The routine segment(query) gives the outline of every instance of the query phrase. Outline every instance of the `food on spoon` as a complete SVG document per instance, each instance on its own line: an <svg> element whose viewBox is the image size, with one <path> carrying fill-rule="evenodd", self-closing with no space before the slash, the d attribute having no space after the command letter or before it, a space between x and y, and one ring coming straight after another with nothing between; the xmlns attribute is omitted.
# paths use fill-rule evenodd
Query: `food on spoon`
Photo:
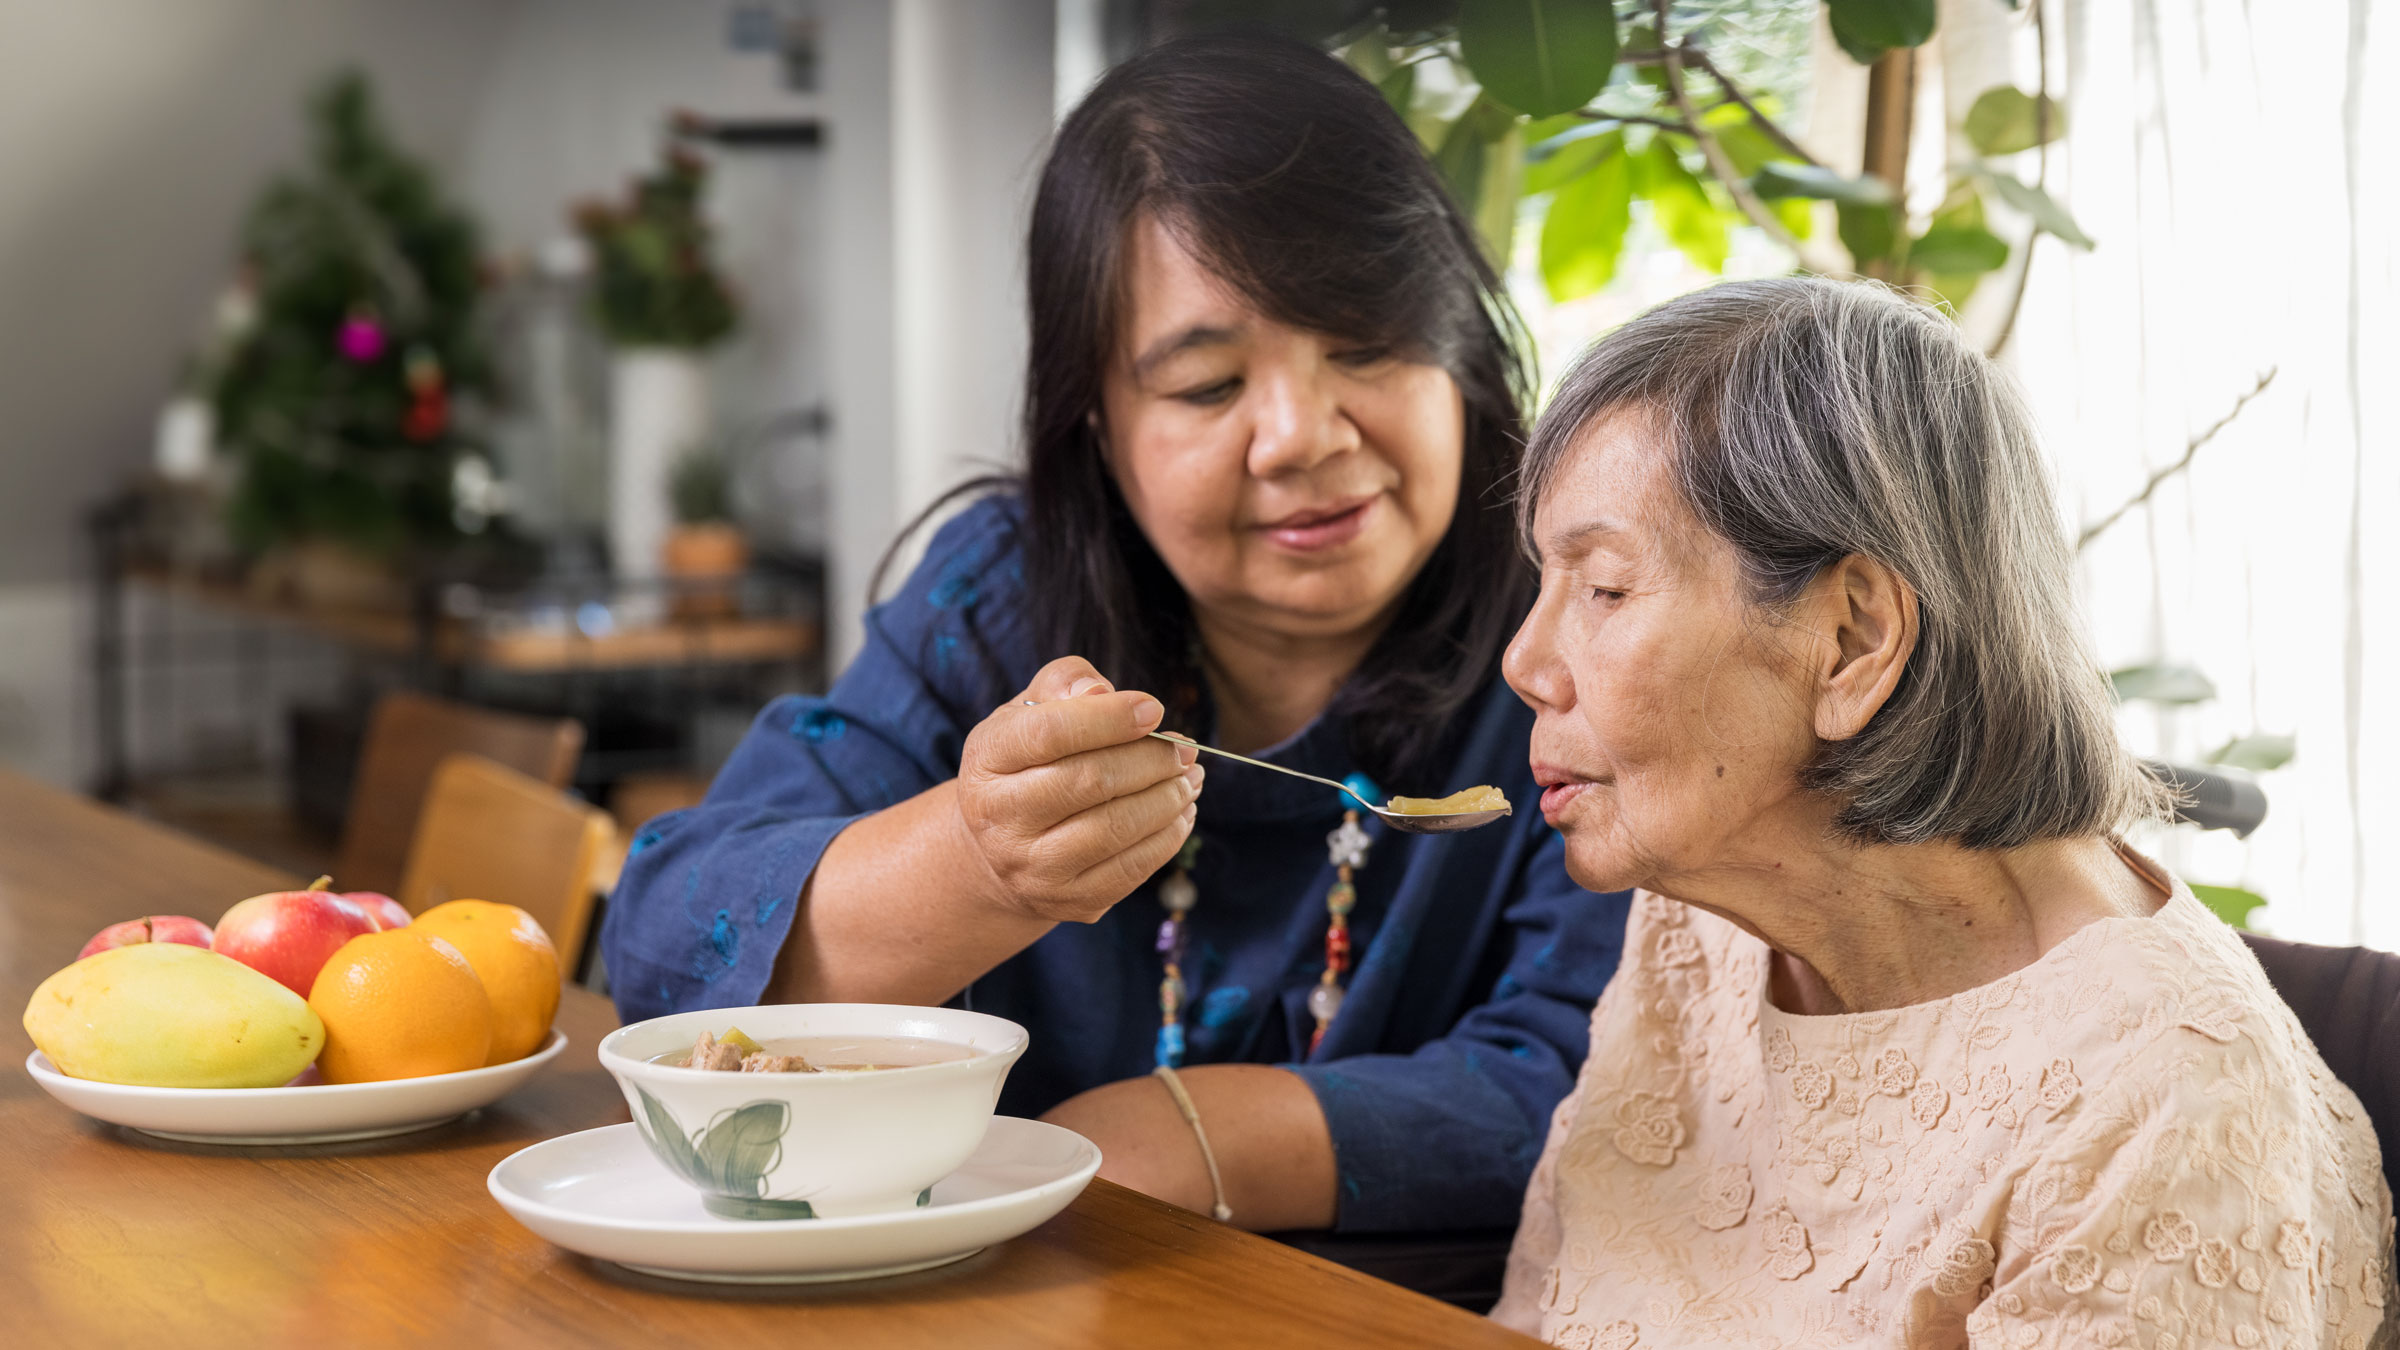
<svg viewBox="0 0 2400 1350"><path fill-rule="evenodd" d="M654 1063L721 1072L850 1072L897 1068L968 1059L975 1053L971 1048L946 1042L903 1036L879 1037L822 1036L781 1038L765 1046L733 1028L720 1037L703 1030L691 1050L670 1052L654 1057Z"/></svg>
<svg viewBox="0 0 2400 1350"><path fill-rule="evenodd" d="M210 947L213 934L209 925L188 916L148 916L114 924L102 930L87 942L78 954L77 960L119 947L154 942L183 944L203 948Z"/></svg>
<svg viewBox="0 0 2400 1350"><path fill-rule="evenodd" d="M1424 815L1453 814L1494 810L1509 812L1512 805L1498 788L1490 786L1477 786L1437 799L1394 797L1388 801L1386 809L1397 814Z"/></svg>
<svg viewBox="0 0 2400 1350"><path fill-rule="evenodd" d="M266 893L243 900L229 908L215 926L212 949L273 978L305 1000L328 959L348 941L383 927L373 913L345 897L325 889L329 879L321 877L307 890Z"/></svg>
<svg viewBox="0 0 2400 1350"><path fill-rule="evenodd" d="M413 931L441 937L453 944L474 969L491 1001L493 1028L486 1064L509 1063L533 1052L546 1040L561 998L561 962L548 934L530 914L516 906L467 898L432 907L413 923Z"/></svg>
<svg viewBox="0 0 2400 1350"><path fill-rule="evenodd" d="M351 939L323 965L307 1002L324 1024L325 1038L317 1069L328 1083L350 1083L418 1077L479 1068L486 1065L495 1025L491 1001L474 967L452 942L415 924L406 928L368 933Z"/></svg>
<svg viewBox="0 0 2400 1350"><path fill-rule="evenodd" d="M183 1088L258 1088L286 1084L320 1054L326 1029L309 1005L273 979L221 954L187 943L151 941L104 950L55 972L37 988L22 1020L29 1037L61 1072L75 1078L131 1085Z"/></svg>

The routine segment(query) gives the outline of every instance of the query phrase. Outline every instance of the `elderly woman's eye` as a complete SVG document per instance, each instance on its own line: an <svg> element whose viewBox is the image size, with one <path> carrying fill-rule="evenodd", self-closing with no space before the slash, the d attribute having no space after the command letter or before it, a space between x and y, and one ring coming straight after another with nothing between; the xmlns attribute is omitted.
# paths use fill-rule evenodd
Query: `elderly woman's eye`
<svg viewBox="0 0 2400 1350"><path fill-rule="evenodd" d="M1595 586L1590 589L1590 599L1611 603L1620 601L1625 598L1625 593L1620 590L1604 587Z"/></svg>

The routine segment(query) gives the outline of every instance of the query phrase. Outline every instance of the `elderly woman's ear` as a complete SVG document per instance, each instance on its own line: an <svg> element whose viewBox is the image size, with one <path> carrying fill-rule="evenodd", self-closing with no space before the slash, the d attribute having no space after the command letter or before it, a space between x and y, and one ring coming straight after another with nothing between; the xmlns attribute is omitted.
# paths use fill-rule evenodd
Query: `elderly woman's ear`
<svg viewBox="0 0 2400 1350"><path fill-rule="evenodd" d="M1820 636L1809 656L1817 686L1814 710L1814 731L1822 741L1842 741L1860 734L1892 695L1918 639L1918 608L1916 592L1892 569L1863 555L1852 554L1824 569L1808 588L1809 631Z"/></svg>

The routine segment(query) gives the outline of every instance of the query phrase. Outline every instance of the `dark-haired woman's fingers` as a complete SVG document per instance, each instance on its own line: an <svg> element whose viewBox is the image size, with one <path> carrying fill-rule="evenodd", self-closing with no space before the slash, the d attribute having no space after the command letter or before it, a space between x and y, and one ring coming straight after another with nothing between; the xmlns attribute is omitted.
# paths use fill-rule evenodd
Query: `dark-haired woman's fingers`
<svg viewBox="0 0 2400 1350"><path fill-rule="evenodd" d="M1198 781L1201 774L1184 761L1177 747L1146 736L1130 743L1083 752L1008 776L1009 790L1023 802L1018 815L1023 824L1049 827L1102 803L1134 794L1182 774Z"/></svg>
<svg viewBox="0 0 2400 1350"><path fill-rule="evenodd" d="M1092 889L1092 878L1113 859L1171 825L1199 795L1198 785L1180 772L1138 791L1097 803L1045 827L1032 827L1008 811L1003 795L960 793L959 810L975 847L998 886L1001 903L1024 914L1054 921L1091 921L1130 891L1145 871L1121 887Z"/></svg>
<svg viewBox="0 0 2400 1350"><path fill-rule="evenodd" d="M997 774L1013 773L1052 763L1080 753L1136 740L1158 727L1164 710L1157 699L1145 693L1108 691L1058 699L1033 706L1020 705L998 709L970 734L968 747L962 758L962 775L971 770Z"/></svg>
<svg viewBox="0 0 2400 1350"><path fill-rule="evenodd" d="M1105 911L1165 859L1137 868L1162 832L1172 832L1198 792L1202 775L1194 749L1146 737L1164 716L1160 700L1138 691L1116 691L1080 658L1063 658L1044 667L1017 701L993 711L966 739L954 793L959 821L997 886L1001 902L1024 913L1054 920L1091 920ZM1120 886L1103 878L1131 877Z"/></svg>
<svg viewBox="0 0 2400 1350"><path fill-rule="evenodd" d="M1181 848L1196 822L1196 806L1187 804L1172 821L1149 836L1093 867L1077 880L1076 889L1082 893L1123 897L1168 864ZM1103 906L1089 917L1096 920L1108 906Z"/></svg>
<svg viewBox="0 0 2400 1350"><path fill-rule="evenodd" d="M1106 692L1111 686L1086 659L1071 655L1048 662L1012 703L1021 703L1027 700L1044 703L1063 698L1076 697L1095 692Z"/></svg>
<svg viewBox="0 0 2400 1350"><path fill-rule="evenodd" d="M1044 832L1032 851L1043 860L1044 889L1027 899L1044 917L1087 922L1097 918L1167 860L1163 855L1140 869L1141 851L1163 831L1176 828L1201 790L1181 775L1137 793L1113 799L1093 807Z"/></svg>

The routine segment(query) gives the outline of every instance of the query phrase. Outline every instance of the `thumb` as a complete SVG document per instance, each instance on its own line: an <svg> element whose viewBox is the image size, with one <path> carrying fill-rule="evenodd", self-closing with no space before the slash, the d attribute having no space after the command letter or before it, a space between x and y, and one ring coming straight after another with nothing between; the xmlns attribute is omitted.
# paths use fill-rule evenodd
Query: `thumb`
<svg viewBox="0 0 2400 1350"><path fill-rule="evenodd" d="M1039 702L1044 702L1096 693L1110 692L1113 687L1089 662L1078 656L1066 656L1053 661L1044 666L1022 693L1021 698Z"/></svg>

